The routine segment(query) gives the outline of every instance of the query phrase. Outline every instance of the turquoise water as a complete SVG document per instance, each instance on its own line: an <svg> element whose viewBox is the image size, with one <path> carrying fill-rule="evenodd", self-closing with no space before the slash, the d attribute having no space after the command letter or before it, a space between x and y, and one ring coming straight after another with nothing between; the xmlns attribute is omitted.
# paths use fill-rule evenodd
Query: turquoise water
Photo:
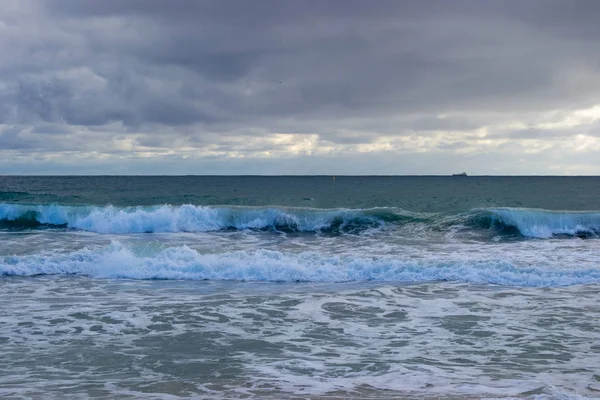
<svg viewBox="0 0 600 400"><path fill-rule="evenodd" d="M161 398L506 398L558 399L595 398L600 392L600 329L597 324L600 281L600 177L315 177L0 177L0 299L5 306L0 313L0 342L5 350L0 358L0 395L8 397Z"/></svg>

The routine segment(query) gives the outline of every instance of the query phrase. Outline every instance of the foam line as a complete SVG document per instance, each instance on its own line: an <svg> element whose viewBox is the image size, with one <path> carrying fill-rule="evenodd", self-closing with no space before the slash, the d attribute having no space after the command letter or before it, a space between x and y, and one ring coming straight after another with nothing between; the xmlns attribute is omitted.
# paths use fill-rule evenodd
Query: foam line
<svg viewBox="0 0 600 400"><path fill-rule="evenodd" d="M229 252L220 254L203 254L186 246L152 250L146 249L138 253L117 242L105 247L91 247L65 254L44 253L22 256L12 256L0 258L0 276L27 276L57 274L76 274L102 278L209 280L263 281L278 282L322 282L377 281L409 282L448 281L528 287L553 286L600 283L600 266L586 269L567 267L559 269L541 266L522 266L503 260L471 260L467 257L462 261L433 258L416 261L391 257L361 258L345 256L325 256L310 251L298 254L267 250Z"/></svg>

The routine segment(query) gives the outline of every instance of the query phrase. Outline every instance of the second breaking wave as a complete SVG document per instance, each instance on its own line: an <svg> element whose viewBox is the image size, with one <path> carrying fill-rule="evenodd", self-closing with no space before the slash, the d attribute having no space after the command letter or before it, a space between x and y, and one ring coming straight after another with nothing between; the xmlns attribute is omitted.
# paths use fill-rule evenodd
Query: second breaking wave
<svg viewBox="0 0 600 400"><path fill-rule="evenodd" d="M97 278L156 280L212 280L286 282L346 282L387 281L413 283L444 281L528 287L553 287L600 283L600 270L597 266L597 259L594 255L584 264L567 262L567 266L556 264L551 256L543 256L534 263L528 262L526 255L523 260L518 252L508 259L499 258L497 252L484 252L424 253L418 258L403 255L373 256L339 255L326 255L313 252L293 253L269 250L235 251L223 253L204 253L186 246L163 248L151 245L132 246L113 241L109 246L91 246L69 252L47 251L28 255L0 257L0 276L79 275Z"/></svg>

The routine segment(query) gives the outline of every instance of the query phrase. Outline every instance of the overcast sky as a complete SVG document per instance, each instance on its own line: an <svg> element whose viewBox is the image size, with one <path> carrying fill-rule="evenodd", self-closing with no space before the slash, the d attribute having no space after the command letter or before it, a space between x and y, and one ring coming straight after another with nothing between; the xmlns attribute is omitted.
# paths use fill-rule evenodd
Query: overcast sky
<svg viewBox="0 0 600 400"><path fill-rule="evenodd" d="M503 174L600 175L600 0L404 1L298 0L278 1L32 0L0 0L0 174L447 174L465 171L471 174Z"/></svg>

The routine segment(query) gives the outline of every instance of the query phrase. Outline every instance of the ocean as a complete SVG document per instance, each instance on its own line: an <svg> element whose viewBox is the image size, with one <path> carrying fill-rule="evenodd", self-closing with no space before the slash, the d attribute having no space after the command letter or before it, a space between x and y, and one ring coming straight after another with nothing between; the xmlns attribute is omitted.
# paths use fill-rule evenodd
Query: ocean
<svg viewBox="0 0 600 400"><path fill-rule="evenodd" d="M0 398L213 399L600 399L600 177L280 176L84 176L36 177L3 176L0 185Z"/></svg>

